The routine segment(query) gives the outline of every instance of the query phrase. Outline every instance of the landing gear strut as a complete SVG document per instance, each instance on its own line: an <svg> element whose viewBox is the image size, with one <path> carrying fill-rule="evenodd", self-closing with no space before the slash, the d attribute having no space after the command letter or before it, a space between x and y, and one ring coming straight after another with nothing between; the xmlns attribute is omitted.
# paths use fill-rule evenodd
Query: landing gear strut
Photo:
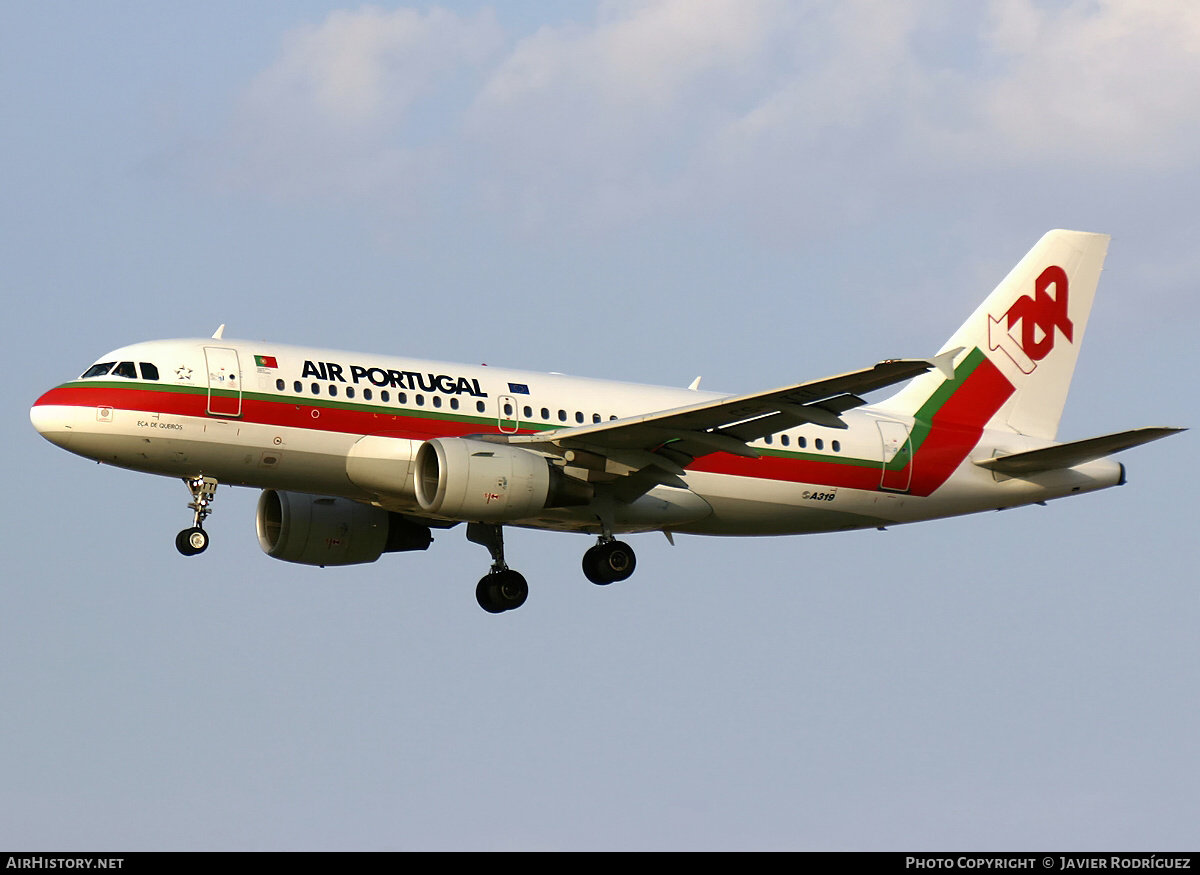
<svg viewBox="0 0 1200 875"><path fill-rule="evenodd" d="M193 526L183 530L176 536L176 546L179 552L186 556L196 555L204 551L209 546L209 537L203 528L203 521L212 512L210 506L214 498L218 482L215 478L200 476L183 480L194 500L187 506L194 511Z"/></svg>
<svg viewBox="0 0 1200 875"><path fill-rule="evenodd" d="M528 586L524 577L516 571L509 569L504 560L502 527L498 525L477 523L469 523L467 527L467 539L486 547L493 560L490 572L478 582L475 595L480 606L489 613L499 613L518 608L527 600Z"/></svg>
<svg viewBox="0 0 1200 875"><path fill-rule="evenodd" d="M606 539L602 536L599 543L584 553L582 565L585 576L592 582L598 585L607 585L611 583L628 579L634 572L636 565L636 558L633 550L627 543L610 538Z"/></svg>

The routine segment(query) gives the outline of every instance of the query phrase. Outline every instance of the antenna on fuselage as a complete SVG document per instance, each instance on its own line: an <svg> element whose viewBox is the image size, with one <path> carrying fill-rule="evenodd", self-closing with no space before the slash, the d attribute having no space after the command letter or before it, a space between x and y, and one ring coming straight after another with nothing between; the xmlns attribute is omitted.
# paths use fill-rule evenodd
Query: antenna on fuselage
<svg viewBox="0 0 1200 875"><path fill-rule="evenodd" d="M226 326L223 322L213 334L211 338L218 339L223 339L223 332Z"/></svg>

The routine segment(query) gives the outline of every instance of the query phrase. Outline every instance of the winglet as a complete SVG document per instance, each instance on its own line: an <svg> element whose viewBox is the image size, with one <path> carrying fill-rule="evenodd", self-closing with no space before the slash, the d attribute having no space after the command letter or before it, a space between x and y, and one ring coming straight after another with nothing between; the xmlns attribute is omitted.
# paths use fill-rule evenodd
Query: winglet
<svg viewBox="0 0 1200 875"><path fill-rule="evenodd" d="M223 339L223 332L226 326L223 322L214 333L211 338L218 339Z"/></svg>
<svg viewBox="0 0 1200 875"><path fill-rule="evenodd" d="M687 388L692 391L697 391L699 388L701 380L701 376L697 376Z"/></svg>
<svg viewBox="0 0 1200 875"><path fill-rule="evenodd" d="M940 371L947 380L953 379L954 375L954 360L958 355L964 351L965 347L960 346L942 353L932 358L927 360L931 366Z"/></svg>

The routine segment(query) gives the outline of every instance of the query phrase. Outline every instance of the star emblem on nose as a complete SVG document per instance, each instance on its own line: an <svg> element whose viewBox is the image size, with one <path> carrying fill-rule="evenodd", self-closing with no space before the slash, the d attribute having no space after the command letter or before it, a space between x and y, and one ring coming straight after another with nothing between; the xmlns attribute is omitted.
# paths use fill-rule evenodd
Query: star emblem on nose
<svg viewBox="0 0 1200 875"><path fill-rule="evenodd" d="M179 366L175 372L179 380L191 380L192 369L186 366Z"/></svg>

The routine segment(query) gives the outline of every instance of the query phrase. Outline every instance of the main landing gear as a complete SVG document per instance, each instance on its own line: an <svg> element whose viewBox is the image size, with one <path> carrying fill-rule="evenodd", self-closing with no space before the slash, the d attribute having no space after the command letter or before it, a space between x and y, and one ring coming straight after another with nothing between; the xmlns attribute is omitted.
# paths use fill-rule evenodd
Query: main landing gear
<svg viewBox="0 0 1200 875"><path fill-rule="evenodd" d="M489 613L500 613L520 607L528 598L528 584L522 575L508 567L504 559L502 527L494 524L469 523L467 527L467 539L486 547L489 551L493 560L490 572L477 583L476 598L480 606ZM603 585L628 579L636 568L636 558L631 546L610 536L600 536L599 542L585 553L583 560L584 575L593 583Z"/></svg>
<svg viewBox="0 0 1200 875"><path fill-rule="evenodd" d="M201 476L183 480L194 500L187 506L194 511L193 527L182 530L176 537L176 546L181 555L190 556L203 552L209 546L209 537L203 528L203 521L212 512L210 506L214 498L218 481L214 478Z"/></svg>
<svg viewBox="0 0 1200 875"><path fill-rule="evenodd" d="M502 526L491 524L469 523L467 529L467 539L487 547L493 560L490 572L478 582L475 595L480 606L489 613L500 613L520 607L527 600L528 586L524 577L508 567L504 560Z"/></svg>
<svg viewBox="0 0 1200 875"><path fill-rule="evenodd" d="M607 585L611 583L628 579L634 572L636 565L636 559L633 549L627 544L610 537L606 538L602 536L597 544L584 553L582 563L583 571L588 580L598 585Z"/></svg>

